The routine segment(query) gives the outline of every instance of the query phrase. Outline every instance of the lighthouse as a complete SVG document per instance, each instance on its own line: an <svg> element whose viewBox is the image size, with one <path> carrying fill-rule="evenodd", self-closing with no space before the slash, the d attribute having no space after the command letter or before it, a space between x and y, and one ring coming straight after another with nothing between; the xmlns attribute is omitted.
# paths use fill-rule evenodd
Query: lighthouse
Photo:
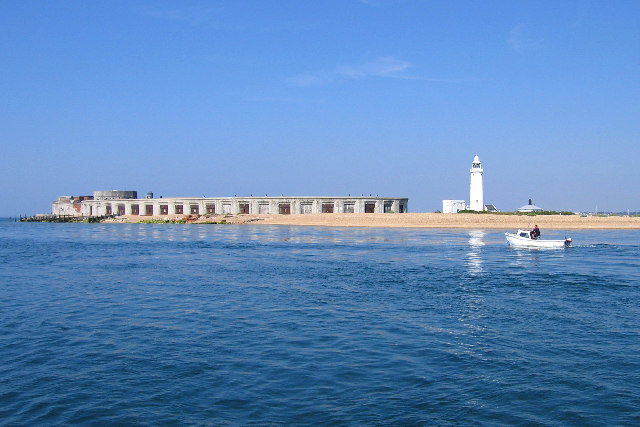
<svg viewBox="0 0 640 427"><path fill-rule="evenodd" d="M484 211L483 184L483 169L478 155L475 155L470 172L470 194L469 209L475 211Z"/></svg>

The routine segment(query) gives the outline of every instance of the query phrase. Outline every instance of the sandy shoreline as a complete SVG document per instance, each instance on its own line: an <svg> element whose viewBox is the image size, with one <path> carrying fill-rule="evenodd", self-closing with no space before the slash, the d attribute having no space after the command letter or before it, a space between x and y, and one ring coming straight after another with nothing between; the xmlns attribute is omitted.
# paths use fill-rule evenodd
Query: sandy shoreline
<svg viewBox="0 0 640 427"><path fill-rule="evenodd" d="M363 227L382 227L399 228L403 227L426 228L506 229L529 228L536 224L543 229L640 229L640 217L612 216L603 217L597 216L559 215L520 216L514 215L468 214L415 213L397 214L353 214L316 214L294 215L223 215L201 216L194 223L221 221L232 224L285 225L308 226ZM152 219L163 220L167 217L158 217L134 216L123 218L124 222L138 222ZM170 218L178 219L183 217Z"/></svg>

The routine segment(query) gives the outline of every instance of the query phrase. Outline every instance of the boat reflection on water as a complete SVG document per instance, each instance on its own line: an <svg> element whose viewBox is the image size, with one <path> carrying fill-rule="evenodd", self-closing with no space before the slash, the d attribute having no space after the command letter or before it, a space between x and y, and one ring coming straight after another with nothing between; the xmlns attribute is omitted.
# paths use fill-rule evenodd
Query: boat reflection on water
<svg viewBox="0 0 640 427"><path fill-rule="evenodd" d="M466 264L469 274L474 275L481 274L483 271L483 263L481 249L485 244L484 239L487 231L481 230L469 230L469 248L467 254Z"/></svg>

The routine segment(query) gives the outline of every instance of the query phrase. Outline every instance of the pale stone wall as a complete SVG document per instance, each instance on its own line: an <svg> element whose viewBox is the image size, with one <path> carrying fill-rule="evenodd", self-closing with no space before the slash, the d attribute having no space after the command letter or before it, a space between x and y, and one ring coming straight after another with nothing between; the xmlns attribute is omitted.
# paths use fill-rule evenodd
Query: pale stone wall
<svg viewBox="0 0 640 427"><path fill-rule="evenodd" d="M107 191L94 191L94 200L110 200L131 199L137 199L137 191L119 190L111 190Z"/></svg>
<svg viewBox="0 0 640 427"><path fill-rule="evenodd" d="M282 211L288 211L291 215L306 214L323 214L323 204L329 209L333 205L333 213L365 213L368 205L373 205L373 213L384 213L386 208L386 212L403 213L408 212L408 198L358 197L327 197L321 198L307 197L235 197L233 198L168 198L93 200L83 201L80 212L84 216L100 216L118 213L118 208L124 206L124 215L133 215L132 205L139 205L139 216L149 216L146 206L151 206L152 216L160 216L179 215L177 206L182 206L182 215L192 215L192 206L196 207L199 215L207 215L207 206L212 205L215 209L215 214L241 214L241 205L249 204L249 214L278 214ZM167 213L161 213L161 205L167 205Z"/></svg>
<svg viewBox="0 0 640 427"><path fill-rule="evenodd" d="M86 199L91 198L91 196L59 196L52 204L52 209L51 211L53 215L82 216L82 201Z"/></svg>

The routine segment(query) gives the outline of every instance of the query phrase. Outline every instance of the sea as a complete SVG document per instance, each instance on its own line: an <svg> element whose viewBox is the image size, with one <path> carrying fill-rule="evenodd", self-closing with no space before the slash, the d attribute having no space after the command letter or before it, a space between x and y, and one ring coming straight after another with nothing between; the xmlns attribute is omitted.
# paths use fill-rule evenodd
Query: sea
<svg viewBox="0 0 640 427"><path fill-rule="evenodd" d="M640 425L640 230L541 230L544 238L572 236L574 247L559 249L519 249L507 246L503 230L355 228L247 225L91 224L16 223L5 219L0 222L0 425L213 425L564 425L589 426Z"/></svg>

